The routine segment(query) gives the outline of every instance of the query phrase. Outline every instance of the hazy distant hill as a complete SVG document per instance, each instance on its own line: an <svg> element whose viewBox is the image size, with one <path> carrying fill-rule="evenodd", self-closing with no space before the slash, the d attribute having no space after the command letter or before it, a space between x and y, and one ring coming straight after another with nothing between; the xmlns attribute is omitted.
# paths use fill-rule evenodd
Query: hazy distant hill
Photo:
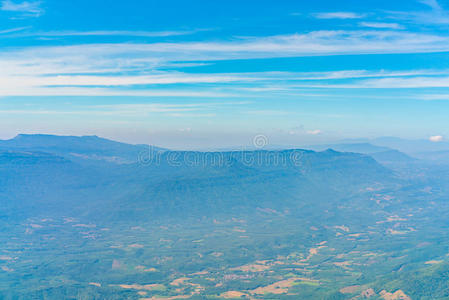
<svg viewBox="0 0 449 300"><path fill-rule="evenodd" d="M384 163L405 163L416 162L417 160L418 159L414 158L411 157L406 154L396 150L390 150L388 151L378 152L370 154L371 158L372 157L379 162Z"/></svg>
<svg viewBox="0 0 449 300"><path fill-rule="evenodd" d="M309 146L306 148L318 151L322 151L327 149L331 149L342 152L351 152L367 154L382 152L392 150L391 148L378 146L368 143L342 143L340 144L335 144L315 145Z"/></svg>
<svg viewBox="0 0 449 300"><path fill-rule="evenodd" d="M50 153L74 159L78 158L119 163L130 163L138 161L140 153L148 150L149 145L132 145L118 142L94 136L61 136L38 134L21 134L10 140L0 140L0 150L37 151ZM156 147L152 147L152 151L162 151L166 149Z"/></svg>
<svg viewBox="0 0 449 300"><path fill-rule="evenodd" d="M428 152L449 150L449 142L445 141L437 142L433 142L429 140L422 139L418 140L410 140L393 137L383 137L381 138L376 138L370 142L376 145L383 146L393 148L405 153L410 154L414 154L422 152Z"/></svg>
<svg viewBox="0 0 449 300"><path fill-rule="evenodd" d="M319 152L307 150L204 152L179 151L149 152L147 157L137 152L145 148L106 140L96 137L23 136L1 143L4 152L0 154L0 176L2 189L9 208L12 201L17 206L44 211L50 208L54 212L67 210L104 219L119 214L127 218L169 215L202 215L242 210L251 211L259 207L296 210L307 204L324 202L357 193L370 185L374 185L392 178L392 173L369 156L353 153L343 153L330 150ZM91 155L117 155L123 159L136 155L143 160L130 164L117 164L113 161L105 160L100 164L91 164ZM90 159L84 159L72 153L86 155ZM53 152L45 154L44 150Z"/></svg>
<svg viewBox="0 0 449 300"><path fill-rule="evenodd" d="M102 194L102 189L95 190L101 185L109 168L93 168L81 165L61 156L44 152L28 151L1 151L0 156L0 195L2 206L0 210L0 215L31 215L45 211L51 214L60 212L69 211L80 203L98 200Z"/></svg>
<svg viewBox="0 0 449 300"><path fill-rule="evenodd" d="M341 151L347 151L368 154L376 158L379 162L386 163L392 163L417 162L418 159L428 163L443 164L449 163L449 142L445 141L437 142L422 139L418 140L410 140L394 137L380 137L382 138L370 139L362 139L341 141L341 143L331 145L315 146L311 147L310 149L320 150L326 147Z"/></svg>
<svg viewBox="0 0 449 300"><path fill-rule="evenodd" d="M375 146L380 147L384 147L397 150L412 156L414 156L420 153L430 152L434 152L449 151L449 142L444 140L439 142L433 142L429 140L425 139L420 139L412 140L395 137L379 137L381 138L369 139L356 139L342 140L337 144L364 144L368 143Z"/></svg>
<svg viewBox="0 0 449 300"><path fill-rule="evenodd" d="M188 213L201 214L264 207L283 209L295 209L313 203L317 205L324 200L331 202L339 197L357 192L363 188L391 177L391 172L380 165L373 159L367 156L351 153L341 153L333 151L317 152L301 150L285 150L279 151L217 152L213 153L195 152L165 152L160 159L161 165L136 166L127 177L127 184L134 186L132 194L141 209L147 208L161 214L168 211L172 213ZM183 158L196 157L199 163L193 165ZM223 160L223 164L216 165L217 157ZM179 158L168 163L167 159L175 157Z"/></svg>
<svg viewBox="0 0 449 300"><path fill-rule="evenodd" d="M448 164L449 162L449 150L444 150L446 151L440 151L422 152L414 154L415 157L419 158L424 160L431 161L438 164Z"/></svg>
<svg viewBox="0 0 449 300"><path fill-rule="evenodd" d="M386 147L381 146L377 146L369 143L343 143L341 144L335 144L319 145L309 146L308 148L320 151L328 148L343 152L350 152L366 154L372 157L377 161L381 163L386 164L392 165L408 163L417 161L417 159L411 157L404 153L397 150Z"/></svg>

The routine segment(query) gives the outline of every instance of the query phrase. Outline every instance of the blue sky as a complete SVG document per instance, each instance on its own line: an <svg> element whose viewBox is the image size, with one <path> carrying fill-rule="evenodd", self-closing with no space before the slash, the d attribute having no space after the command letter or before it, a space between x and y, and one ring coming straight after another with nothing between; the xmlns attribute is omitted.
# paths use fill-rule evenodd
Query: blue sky
<svg viewBox="0 0 449 300"><path fill-rule="evenodd" d="M449 137L449 1L422 0L418 1L188 1L63 1L59 0L23 1L0 0L0 138L9 138L19 133L94 134L132 143L148 143L177 148L216 147L250 144L253 136L264 133L272 144L304 145L315 143L325 143L348 138L391 136L410 138Z"/></svg>

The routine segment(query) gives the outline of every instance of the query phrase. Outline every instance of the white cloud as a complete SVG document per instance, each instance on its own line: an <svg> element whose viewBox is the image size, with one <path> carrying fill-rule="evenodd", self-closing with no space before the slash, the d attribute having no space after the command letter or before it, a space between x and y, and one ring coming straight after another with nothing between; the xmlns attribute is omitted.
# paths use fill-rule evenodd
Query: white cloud
<svg viewBox="0 0 449 300"><path fill-rule="evenodd" d="M315 130L310 130L306 132L307 134L312 135L317 135L322 133L322 131L317 129Z"/></svg>
<svg viewBox="0 0 449 300"><path fill-rule="evenodd" d="M78 72L95 72L108 71L119 67L120 71L138 69L151 69L161 64L177 61L209 61L218 60L306 56L353 54L408 53L449 51L449 37L442 34L435 35L431 34L392 31L358 30L356 31L315 31L303 34L296 34L249 38L244 38L229 42L191 42L136 44L129 43L109 44L93 44L66 46L44 47L32 47L21 50L0 53L0 64L8 66L16 65L27 66L28 72L40 68L45 68L48 72L57 73L61 70L78 70Z"/></svg>
<svg viewBox="0 0 449 300"><path fill-rule="evenodd" d="M449 94L427 94L423 95L420 95L419 98L423 100L449 100Z"/></svg>
<svg viewBox="0 0 449 300"><path fill-rule="evenodd" d="M443 77L422 77L400 78L385 78L364 80L357 82L352 85L342 85L342 87L367 88L444 88L449 87L449 77L445 76Z"/></svg>
<svg viewBox="0 0 449 300"><path fill-rule="evenodd" d="M177 60L213 60L232 59L282 57L351 54L405 53L424 52L433 52L449 50L449 37L441 34L436 35L419 33L388 31L360 31L316 31L304 34L281 35L258 38L249 38L237 40L233 42L197 42L175 43L133 44L108 44L86 45L59 47L45 47L36 49L40 55L44 50L48 55L65 53L75 55L87 54L91 56L128 54L132 57L137 55L150 58L154 61L166 60L170 61Z"/></svg>
<svg viewBox="0 0 449 300"><path fill-rule="evenodd" d="M188 35L196 33L200 31L205 31L205 29L197 29L199 30L171 31L139 31L117 30L108 30L86 31L56 31L38 32L34 32L24 33L17 36L30 36L53 37L59 37L82 36L118 36L141 37L166 37L173 36Z"/></svg>
<svg viewBox="0 0 449 300"><path fill-rule="evenodd" d="M0 9L4 11L14 12L21 13L21 16L34 17L38 17L44 13L44 9L41 6L41 1L30 1L18 2L14 2L10 0L5 0L1 2L1 6Z"/></svg>
<svg viewBox="0 0 449 300"><path fill-rule="evenodd" d="M18 28L13 28L2 30L0 30L0 34L5 34L21 31L30 27L16 27Z"/></svg>
<svg viewBox="0 0 449 300"><path fill-rule="evenodd" d="M278 116L291 114L292 113L288 111L276 110L255 110L251 111L248 111L247 113L252 115L269 116Z"/></svg>
<svg viewBox="0 0 449 300"><path fill-rule="evenodd" d="M17 91L17 88L13 87L2 86L0 89L0 97L9 96L124 96L147 97L192 97L221 98L225 97L229 98L238 96L233 94L214 91L203 90L199 91L192 90L187 88L182 90L164 89L158 89L154 90L148 89L144 90L99 88L95 87L27 87Z"/></svg>
<svg viewBox="0 0 449 300"><path fill-rule="evenodd" d="M372 28L383 29L403 29L405 28L401 25L397 23L390 23L372 22L361 22L360 21L359 26Z"/></svg>
<svg viewBox="0 0 449 300"><path fill-rule="evenodd" d="M200 117L201 119L202 117L207 118L212 118L216 116L216 114L214 113L171 113L167 115L173 117L178 117L196 118Z"/></svg>
<svg viewBox="0 0 449 300"><path fill-rule="evenodd" d="M317 82L332 80L371 78L377 78L373 80L361 80L336 86L333 82L329 87L347 88L352 87L368 88L393 87L401 88L416 84L425 85L429 83L435 85L440 84L439 80L434 79L449 75L449 70L438 70L382 71L351 70L330 72L258 72L254 73L192 74L172 71L168 72L156 72L146 75L113 75L115 76L97 74L77 75L59 75L40 73L36 69L36 74L24 75L26 69L19 72L5 68L5 74L0 76L0 95L7 96L24 96L33 94L40 95L55 95L59 93L63 95L119 95L166 96L231 97L235 96L240 92L258 92L262 93L289 91L312 85L303 81L313 81ZM159 86L182 83L185 87L175 90L169 90ZM201 86L201 90L194 87L198 84L210 84L210 87ZM217 83L222 89L227 89L225 93L216 88ZM134 86L139 86L139 90L133 90ZM238 87L228 84L239 83ZM415 77L417 76L433 76L431 77ZM395 77L396 81L388 80ZM306 94L310 96L314 94Z"/></svg>
<svg viewBox="0 0 449 300"><path fill-rule="evenodd" d="M411 21L418 23L431 24L449 24L449 13L440 6L436 0L417 0L432 9L428 10L422 11L399 11L389 12L390 16L396 19L400 19L404 20Z"/></svg>
<svg viewBox="0 0 449 300"><path fill-rule="evenodd" d="M445 75L449 75L449 70L420 70L398 71L390 71L382 70L378 71L356 70L342 70L344 71L322 72L292 73L287 73L290 80L317 80L340 79L347 79L368 78L379 77L384 78L393 77L426 76ZM283 75L281 73L279 76Z"/></svg>
<svg viewBox="0 0 449 300"><path fill-rule="evenodd" d="M432 136L428 139L432 142L442 142L444 140L443 136L439 135L435 135L437 136Z"/></svg>
<svg viewBox="0 0 449 300"><path fill-rule="evenodd" d="M30 86L105 86L120 86L143 85L177 84L182 83L223 83L232 82L255 81L261 79L254 77L222 74L189 74L173 72L152 75L132 76L109 76L87 75L68 75L46 76L0 76L0 87L16 87L18 88Z"/></svg>
<svg viewBox="0 0 449 300"><path fill-rule="evenodd" d="M135 104L120 104L98 105L89 106L90 108L111 110L114 111L133 111L156 112L173 112L192 111L196 111L217 108L217 107L245 105L251 103L246 101L232 101L230 102L215 102L193 103L170 104L164 103L157 103Z"/></svg>
<svg viewBox="0 0 449 300"><path fill-rule="evenodd" d="M337 87L374 87L447 86L448 79L443 77L389 78L394 77L441 75L440 71L424 70L399 72L352 70L333 72L293 73L284 72L225 74L186 74L178 72L157 72L159 68L179 62L185 64L218 60L332 55L382 53L405 53L449 51L449 37L442 34L437 35L394 31L359 30L355 31L316 31L303 34L297 34L235 39L231 42L206 42L150 43L87 44L67 46L30 47L19 49L0 50L0 67L2 71L0 83L0 96L25 95L88 95L168 95L209 96L226 95L212 87L209 91L203 88L200 93L189 87L182 91L160 91L148 86L153 85L171 84L230 83L246 83L265 82L264 86L253 85L240 88L257 91L283 90L288 83L266 86L274 81L322 80L379 77L375 79L341 85ZM131 85L142 85L141 89L133 90Z"/></svg>
<svg viewBox="0 0 449 300"><path fill-rule="evenodd" d="M444 76L433 76L429 72L429 76L425 77L421 76L414 76L412 71L408 77L402 77L398 74L398 78L391 75L381 76L379 72L379 78L357 80L346 81L343 83L330 83L326 82L320 83L306 83L302 82L291 85L289 87L304 88L321 88L344 89L408 89L431 88L449 88L449 76L445 73L440 73ZM438 100L442 99L446 100L448 95L429 94L420 96L413 98L418 98L426 100ZM420 74L418 73L415 75L427 75L424 73ZM377 77L376 75L371 77Z"/></svg>
<svg viewBox="0 0 449 300"><path fill-rule="evenodd" d="M442 9L438 2L435 0L417 0L420 2L428 6L434 10L438 10L437 11Z"/></svg>
<svg viewBox="0 0 449 300"><path fill-rule="evenodd" d="M222 106L235 106L247 104L249 102L206 102L202 103L170 104L164 103L126 104L94 105L86 106L77 106L73 107L69 110L47 110L37 109L33 106L28 109L6 109L0 110L0 114L38 115L95 115L118 116L146 116L149 114L156 114L174 117L212 117L216 115L213 111L218 111L224 107Z"/></svg>
<svg viewBox="0 0 449 300"><path fill-rule="evenodd" d="M362 18L366 15L352 12L327 12L325 13L318 13L314 14L315 17L319 19L353 19Z"/></svg>

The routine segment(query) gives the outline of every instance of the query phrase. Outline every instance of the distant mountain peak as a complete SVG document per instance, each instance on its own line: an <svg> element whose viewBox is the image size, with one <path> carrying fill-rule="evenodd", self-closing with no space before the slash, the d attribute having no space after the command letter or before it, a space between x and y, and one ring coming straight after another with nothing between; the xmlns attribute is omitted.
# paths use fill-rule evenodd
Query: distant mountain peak
<svg viewBox="0 0 449 300"><path fill-rule="evenodd" d="M46 134L19 134L12 139L6 140L0 140L0 149L18 151L37 151L50 153L56 155L62 156L68 159L81 159L93 161L110 161L124 163L132 163L137 162L141 153L148 150L149 145L134 145L103 138L96 135L78 136L65 136ZM164 149L152 146L151 149L154 151L163 151Z"/></svg>

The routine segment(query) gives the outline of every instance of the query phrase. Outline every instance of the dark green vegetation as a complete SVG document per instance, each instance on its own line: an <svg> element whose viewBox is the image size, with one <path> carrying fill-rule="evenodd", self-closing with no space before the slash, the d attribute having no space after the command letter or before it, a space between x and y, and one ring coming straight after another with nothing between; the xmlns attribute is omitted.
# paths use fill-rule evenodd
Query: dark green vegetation
<svg viewBox="0 0 449 300"><path fill-rule="evenodd" d="M0 142L0 299L222 299L226 298L259 299L442 299L449 298L449 234L448 167L415 160L401 153L382 148L376 154L383 165L368 155L327 150L322 152L299 150L232 152L211 153L166 151L162 149L122 144L93 137L21 136L13 140Z"/></svg>

